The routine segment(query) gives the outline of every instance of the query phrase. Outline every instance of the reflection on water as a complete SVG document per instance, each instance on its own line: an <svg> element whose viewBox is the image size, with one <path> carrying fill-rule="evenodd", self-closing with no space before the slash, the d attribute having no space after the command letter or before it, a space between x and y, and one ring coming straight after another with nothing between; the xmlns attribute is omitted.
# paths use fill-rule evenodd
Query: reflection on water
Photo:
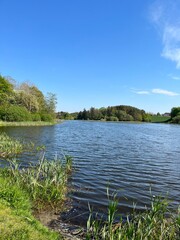
<svg viewBox="0 0 180 240"><path fill-rule="evenodd" d="M180 126L176 125L162 124L113 123L109 122L68 121L62 124L54 126L36 127L15 127L1 128L1 130L6 132L10 135L32 141L40 145L44 144L47 148L47 158L52 159L55 154L68 153L74 157L74 164L75 170L72 176L72 184L75 190L71 195L73 202L73 209L69 214L69 218L77 217L74 220L83 222L88 215L88 203L93 207L94 211L104 212L107 207L107 201L106 190L108 185L111 191L118 191L118 197L120 202L119 209L122 214L129 212L132 208L132 204L135 202L138 209L143 209L145 205L149 205L150 195L150 185L154 195L167 194L173 205L178 205L180 202ZM80 217L76 216L82 213Z"/></svg>

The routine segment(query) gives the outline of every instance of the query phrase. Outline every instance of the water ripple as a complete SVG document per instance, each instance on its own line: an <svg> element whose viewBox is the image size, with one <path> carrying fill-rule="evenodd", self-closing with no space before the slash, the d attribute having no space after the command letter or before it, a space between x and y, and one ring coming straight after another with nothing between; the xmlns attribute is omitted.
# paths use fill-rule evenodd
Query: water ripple
<svg viewBox="0 0 180 240"><path fill-rule="evenodd" d="M180 126L165 124L149 124L123 123L76 121L67 121L62 124L50 127L22 128L3 128L7 133L16 137L22 137L28 140L34 141L38 144L45 144L47 147L47 155L52 156L55 152L62 153L68 153L74 157L74 165L75 169L72 175L72 184L74 191L70 194L73 201L74 212L80 214L80 219L76 218L76 221L83 221L87 218L88 214L82 214L88 212L88 203L93 207L95 211L106 212L108 202L106 194L106 190L108 186L112 195L113 191L118 191L119 207L119 211L124 214L132 210L133 203L136 203L136 208L143 210L146 204L148 207L150 200L150 186L154 195L166 195L168 192L168 198L172 200L175 205L180 204Z"/></svg>

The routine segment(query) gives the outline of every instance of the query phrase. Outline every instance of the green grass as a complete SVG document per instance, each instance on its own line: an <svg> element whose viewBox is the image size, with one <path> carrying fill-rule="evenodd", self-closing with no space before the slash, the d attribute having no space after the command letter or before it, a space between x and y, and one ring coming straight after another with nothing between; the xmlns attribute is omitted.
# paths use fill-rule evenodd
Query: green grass
<svg viewBox="0 0 180 240"><path fill-rule="evenodd" d="M152 115L151 118L150 117L152 123L164 123L170 121L171 117L163 116Z"/></svg>
<svg viewBox="0 0 180 240"><path fill-rule="evenodd" d="M27 121L21 122L8 122L0 121L0 127L3 126L48 126L56 124L56 121L52 122L37 121L25 122Z"/></svg>
<svg viewBox="0 0 180 240"><path fill-rule="evenodd" d="M180 240L180 211L176 214L172 214L169 210L167 201L159 197L153 197L151 203L151 208L146 210L142 213L137 213L134 209L134 211L131 215L127 216L126 221L123 221L122 217L118 214L117 205L118 207L118 202L115 194L112 200L109 199L109 205L107 210L108 214L107 221L98 220L92 217L92 213L90 213L89 219L87 223L87 229L86 240L94 239L97 240L103 239L102 240ZM117 223L117 218L119 220Z"/></svg>
<svg viewBox="0 0 180 240"><path fill-rule="evenodd" d="M60 211L66 198L67 188L67 180L72 168L72 159L68 156L64 156L64 160L56 160L48 161L43 157L35 167L33 166L19 170L19 163L15 160L8 160L10 165L9 167L3 168L0 169L0 239L47 239L51 240L57 239L61 239L58 234L49 230L41 225L32 215L32 210L34 214L45 210L48 211Z"/></svg>
<svg viewBox="0 0 180 240"><path fill-rule="evenodd" d="M3 239L14 240L32 240L36 239L41 240L54 240L61 239L59 235L55 232L50 231L49 229L45 227L39 222L34 218L31 212L31 208L32 208L30 199L28 194L18 186L13 183L10 178L6 177L6 178L0 173L0 239L5 240Z"/></svg>
<svg viewBox="0 0 180 240"><path fill-rule="evenodd" d="M7 161L7 167L0 168L0 240L3 239L44 239L51 240L61 239L60 235L47 229L47 228L43 226L33 217L32 212L35 214L42 211L57 211L61 210L64 202L66 198L68 177L72 170L72 157L64 155L63 159L49 160L45 159L44 147L39 147L39 151L43 153L41 158L35 166L29 165L29 167L22 168L17 160L12 157L21 152L26 149L26 150L30 149L29 146L34 150L34 144L25 144L22 142L9 137L3 133L0 136L0 148L3 153L0 157L4 157L4 162Z"/></svg>
<svg viewBox="0 0 180 240"><path fill-rule="evenodd" d="M11 183L26 191L33 204L33 208L39 211L45 209L53 209L60 210L65 199L66 199L67 187L67 182L69 174L72 168L72 160L70 156L64 156L64 159L50 160L45 159L44 154L36 166L31 166L28 168L22 168L19 170L20 167L18 162L15 160L8 160L10 167L1 169L1 173L4 178L10 178Z"/></svg>

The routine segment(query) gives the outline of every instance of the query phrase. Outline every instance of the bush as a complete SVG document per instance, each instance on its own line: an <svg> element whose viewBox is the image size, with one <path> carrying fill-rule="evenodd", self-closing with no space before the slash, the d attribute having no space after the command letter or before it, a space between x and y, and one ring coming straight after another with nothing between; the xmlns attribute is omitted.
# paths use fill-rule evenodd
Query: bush
<svg viewBox="0 0 180 240"><path fill-rule="evenodd" d="M172 123L176 123L180 124L180 115L177 116L172 119Z"/></svg>
<svg viewBox="0 0 180 240"><path fill-rule="evenodd" d="M107 117L106 120L107 121L119 121L119 119L118 118L114 116L109 116L111 117Z"/></svg>
<svg viewBox="0 0 180 240"><path fill-rule="evenodd" d="M32 116L32 121L41 121L41 117L39 113L34 113L30 116Z"/></svg>
<svg viewBox="0 0 180 240"><path fill-rule="evenodd" d="M13 122L30 121L32 120L31 115L25 107L23 107L15 105L11 105L6 107L5 106L1 106L0 109L0 119L4 121Z"/></svg>
<svg viewBox="0 0 180 240"><path fill-rule="evenodd" d="M53 118L51 114L43 113L41 113L41 120L46 122L50 122L53 121Z"/></svg>

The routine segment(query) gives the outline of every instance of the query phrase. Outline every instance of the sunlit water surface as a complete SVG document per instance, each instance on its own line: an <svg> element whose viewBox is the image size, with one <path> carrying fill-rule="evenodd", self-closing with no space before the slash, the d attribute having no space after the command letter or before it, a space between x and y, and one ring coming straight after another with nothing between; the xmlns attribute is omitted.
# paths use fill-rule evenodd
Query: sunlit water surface
<svg viewBox="0 0 180 240"><path fill-rule="evenodd" d="M72 208L70 212L64 216L65 220L80 224L85 223L89 213L88 204L92 207L95 212L104 213L107 208L107 186L110 190L110 193L117 192L117 196L119 201L119 212L124 215L131 211L135 203L138 210L143 210L150 202L150 187L153 195L167 195L172 202L171 205L176 208L180 203L180 126L167 124L151 124L125 123L78 121L66 121L61 124L53 126L37 127L11 127L1 128L0 130L7 132L10 136L21 137L28 141L32 141L40 145L44 144L47 148L46 158L53 159L54 155L68 154L73 156L73 160L74 169L71 180L72 191L69 196L72 200ZM28 158L23 157L22 161L25 166ZM30 160L36 162L36 158Z"/></svg>

